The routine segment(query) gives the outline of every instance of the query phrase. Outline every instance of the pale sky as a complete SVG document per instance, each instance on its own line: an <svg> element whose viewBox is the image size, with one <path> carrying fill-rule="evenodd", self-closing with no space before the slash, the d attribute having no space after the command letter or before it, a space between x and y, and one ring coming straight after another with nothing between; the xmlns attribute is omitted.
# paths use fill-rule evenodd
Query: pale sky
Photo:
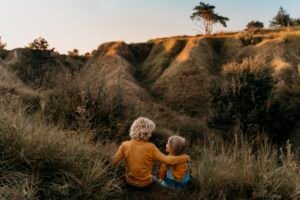
<svg viewBox="0 0 300 200"><path fill-rule="evenodd" d="M7 48L12 49L18 47L23 47L36 38L40 36L44 37L49 43L51 48L56 48L59 52L63 53L75 48L79 49L80 53L84 53L97 48L101 43L118 40L123 40L128 43L133 42L144 42L150 39L160 37L165 37L177 35L194 35L201 32L190 18L194 7L199 4L200 0L0 0L1 9L0 14L0 34L3 42L7 43ZM244 29L246 24L251 20L258 20L263 22L265 26L269 26L269 22L281 6L294 18L300 18L300 0L206 0L205 2L216 6L215 12L219 14L230 18L227 28L218 27L214 30L232 31Z"/></svg>

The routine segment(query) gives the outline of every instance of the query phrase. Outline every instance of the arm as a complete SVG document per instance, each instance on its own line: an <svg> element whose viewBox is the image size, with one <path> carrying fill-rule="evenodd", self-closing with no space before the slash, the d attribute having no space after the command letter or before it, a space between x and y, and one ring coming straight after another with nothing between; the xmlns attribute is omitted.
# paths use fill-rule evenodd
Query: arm
<svg viewBox="0 0 300 200"><path fill-rule="evenodd" d="M189 158L190 157L186 155L174 156L167 156L161 153L159 149L154 145L153 146L153 159L170 165L174 165L186 162L191 159Z"/></svg>
<svg viewBox="0 0 300 200"><path fill-rule="evenodd" d="M113 155L113 160L112 161L114 165L118 165L123 157L123 145L121 145L118 149L114 156Z"/></svg>
<svg viewBox="0 0 300 200"><path fill-rule="evenodd" d="M167 169L166 166L167 165L163 163L160 165L159 176L159 180L163 180L165 178Z"/></svg>

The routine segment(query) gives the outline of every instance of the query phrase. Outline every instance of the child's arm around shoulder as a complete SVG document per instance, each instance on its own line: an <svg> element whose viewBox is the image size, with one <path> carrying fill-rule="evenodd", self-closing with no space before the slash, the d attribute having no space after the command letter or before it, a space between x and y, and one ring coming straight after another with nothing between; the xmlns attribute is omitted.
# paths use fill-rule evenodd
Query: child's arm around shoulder
<svg viewBox="0 0 300 200"><path fill-rule="evenodd" d="M190 157L188 155L172 156L167 156L160 152L160 151L153 143L152 153L153 151L153 159L156 160L160 161L169 165L173 165L180 164L186 162L190 160Z"/></svg>

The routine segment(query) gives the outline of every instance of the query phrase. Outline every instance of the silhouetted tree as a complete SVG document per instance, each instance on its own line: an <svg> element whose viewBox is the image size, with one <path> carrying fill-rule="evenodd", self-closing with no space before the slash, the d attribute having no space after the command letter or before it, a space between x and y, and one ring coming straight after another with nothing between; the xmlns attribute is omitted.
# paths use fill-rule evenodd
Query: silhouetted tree
<svg viewBox="0 0 300 200"><path fill-rule="evenodd" d="M3 43L1 39L1 35L0 37L0 50L4 49L6 47L6 43Z"/></svg>
<svg viewBox="0 0 300 200"><path fill-rule="evenodd" d="M286 27L290 25L291 25L291 20L290 15L286 12L287 11L282 8L284 7L280 7L278 13L277 11L277 15L274 17L273 18L270 24L272 26L276 26L278 25L282 27Z"/></svg>
<svg viewBox="0 0 300 200"><path fill-rule="evenodd" d="M297 19L292 19L292 23L290 23L294 26L300 26L300 18L295 18Z"/></svg>
<svg viewBox="0 0 300 200"><path fill-rule="evenodd" d="M73 49L72 51L68 51L68 55L71 56L79 56L79 50L77 49Z"/></svg>
<svg viewBox="0 0 300 200"><path fill-rule="evenodd" d="M87 52L83 55L86 57L90 57L91 55L91 53L89 52Z"/></svg>
<svg viewBox="0 0 300 200"><path fill-rule="evenodd" d="M258 21L255 21L253 20L249 22L246 27L247 27L246 30L251 30L264 28L264 24L262 22Z"/></svg>
<svg viewBox="0 0 300 200"><path fill-rule="evenodd" d="M226 22L229 21L229 18L221 16L214 12L215 6L201 2L200 3L199 5L194 7L194 13L192 13L191 18L193 20L199 21L203 26L204 30L206 34L210 34L212 32L213 26L214 24L219 23L223 26L226 27L228 27L227 26Z"/></svg>
<svg viewBox="0 0 300 200"><path fill-rule="evenodd" d="M29 43L28 48L35 50L39 50L43 51L48 50L49 45L47 40L41 37L40 37L36 39L31 43Z"/></svg>

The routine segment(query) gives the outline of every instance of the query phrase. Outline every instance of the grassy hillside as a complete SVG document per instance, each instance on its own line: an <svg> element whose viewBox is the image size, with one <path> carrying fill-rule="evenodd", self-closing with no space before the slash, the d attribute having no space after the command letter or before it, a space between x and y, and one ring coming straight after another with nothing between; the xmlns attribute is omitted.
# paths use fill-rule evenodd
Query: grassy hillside
<svg viewBox="0 0 300 200"><path fill-rule="evenodd" d="M264 65L272 68L272 75L276 83L273 94L277 94L290 88L293 83L299 78L299 49L300 33L296 31L269 32L265 31L260 33L242 32L227 34L219 34L210 36L176 37L150 40L146 43L134 44L127 44L123 42L114 42L101 45L82 71L87 74L89 80L101 81L108 92L107 96L112 97L119 96L122 100L126 110L137 115L145 115L158 121L160 127L180 132L187 135L205 135L205 121L210 112L210 89L212 81L219 78L224 66L233 63L241 63L245 59L258 57ZM195 123L187 123L191 120ZM170 125L169 121L175 122Z"/></svg>
<svg viewBox="0 0 300 200"><path fill-rule="evenodd" d="M259 32L247 32L221 33L208 36L182 36L154 39L144 43L130 44L121 41L101 44L91 57L60 55L50 51L39 51L27 49L4 50L0 52L0 146L2 154L0 161L0 199L184 199L298 199L300 192L299 168L300 124L300 30L264 30ZM135 191L125 186L122 177L124 166L117 168L112 166L110 159L120 142L128 139L128 130L134 119L139 116L149 117L156 122L157 129L150 140L163 150L168 136L175 134L183 135L189 142L188 153L192 156L193 170L193 179L191 185L183 192L174 192L155 186L148 191Z"/></svg>

